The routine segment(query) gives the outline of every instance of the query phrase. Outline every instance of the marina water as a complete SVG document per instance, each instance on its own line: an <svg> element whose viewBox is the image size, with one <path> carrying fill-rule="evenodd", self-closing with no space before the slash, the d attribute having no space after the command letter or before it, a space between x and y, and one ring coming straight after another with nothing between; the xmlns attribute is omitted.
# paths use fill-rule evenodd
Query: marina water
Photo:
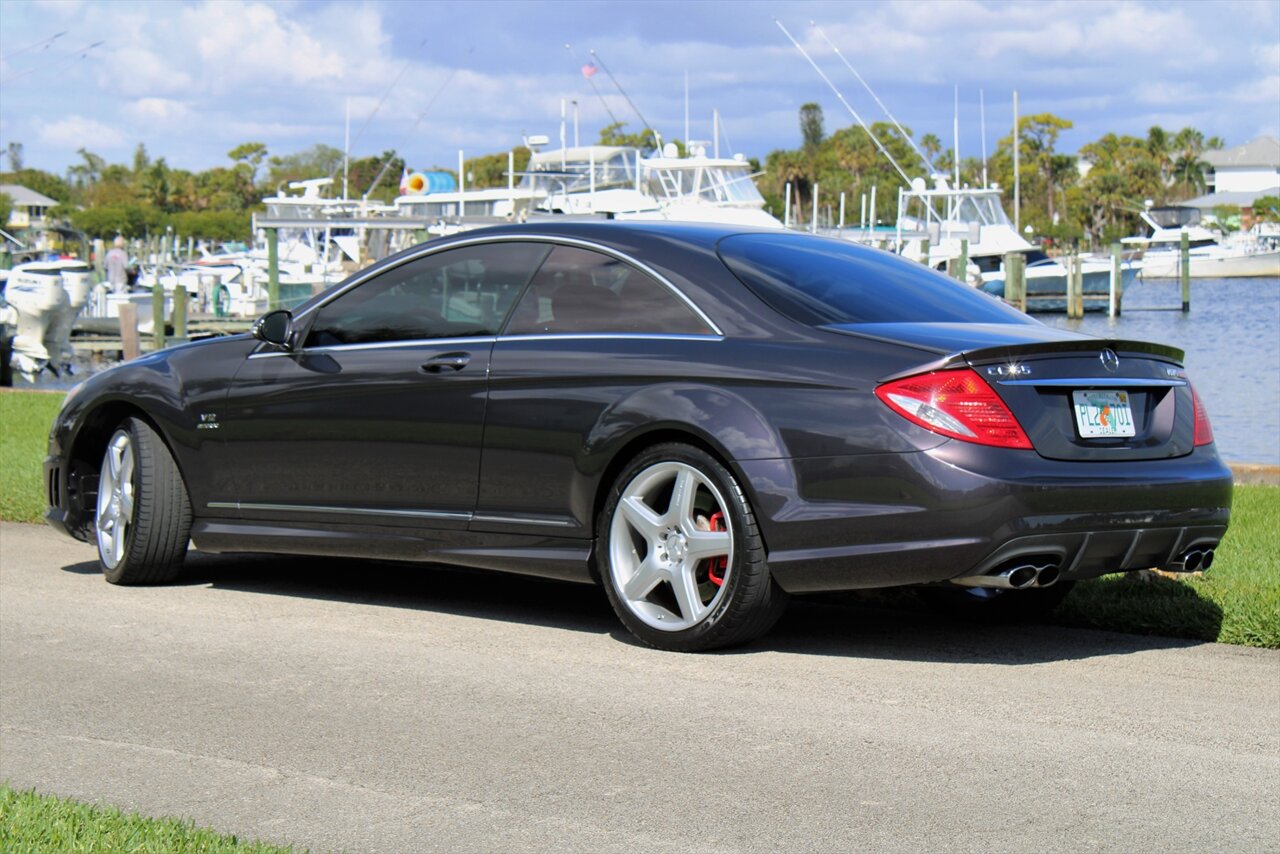
<svg viewBox="0 0 1280 854"><path fill-rule="evenodd" d="M1175 280L1140 280L1124 294L1122 316L1113 320L1102 313L1090 313L1078 321L1058 314L1036 316L1044 323L1097 336L1154 341L1183 349L1188 372L1208 410L1220 454L1229 462L1280 465L1280 278L1192 279L1190 311L1140 311L1147 307L1181 306L1180 284Z"/></svg>

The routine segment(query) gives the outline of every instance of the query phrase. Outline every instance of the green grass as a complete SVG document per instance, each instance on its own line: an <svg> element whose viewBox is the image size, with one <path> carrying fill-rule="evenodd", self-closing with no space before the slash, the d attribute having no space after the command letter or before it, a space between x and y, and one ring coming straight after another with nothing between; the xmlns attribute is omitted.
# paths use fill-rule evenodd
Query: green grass
<svg viewBox="0 0 1280 854"><path fill-rule="evenodd" d="M1078 584L1054 618L1064 624L1136 633L1153 634L1280 649L1280 486L1236 485L1231 527L1208 574L1178 580L1156 577L1146 580L1130 575L1110 576ZM39 522L45 509L41 462L46 452L48 430L63 395L28 392L0 392L0 520Z"/></svg>
<svg viewBox="0 0 1280 854"><path fill-rule="evenodd" d="M1208 573L1183 579L1114 575L1079 583L1056 613L1056 620L1067 624L1134 633L1170 636L1280 649L1280 486L1237 485L1234 490L1231 524Z"/></svg>
<svg viewBox="0 0 1280 854"><path fill-rule="evenodd" d="M167 854L220 854L269 854L294 850L256 842L247 842L195 826L193 822L169 818L152 819L124 813L112 807L101 807L27 791L17 792L7 785L0 785L0 851L23 852L152 852Z"/></svg>
<svg viewBox="0 0 1280 854"><path fill-rule="evenodd" d="M0 519L24 522L39 522L47 506L43 485L43 460L47 452L49 430L64 398L64 394L21 391L0 391Z"/></svg>

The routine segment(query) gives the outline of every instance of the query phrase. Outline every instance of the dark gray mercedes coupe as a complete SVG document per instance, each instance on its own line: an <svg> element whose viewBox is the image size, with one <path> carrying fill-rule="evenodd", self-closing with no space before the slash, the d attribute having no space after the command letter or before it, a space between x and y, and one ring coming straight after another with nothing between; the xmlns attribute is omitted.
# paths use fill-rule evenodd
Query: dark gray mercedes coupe
<svg viewBox="0 0 1280 854"><path fill-rule="evenodd" d="M620 619L641 641L666 650L703 650L746 642L769 630L791 594L920 584L942 606L999 618L1036 613L1057 604L1075 579L1153 567L1186 572L1209 567L1230 518L1231 476L1215 450L1210 424L1173 347L1048 329L995 299L890 253L804 234L697 225L562 221L481 229L422 244L364 270L295 310L267 313L248 334L193 343L144 356L91 377L71 393L53 426L46 465L50 523L78 539L96 541L105 578L121 585L174 579L189 548L437 562L602 584Z"/></svg>

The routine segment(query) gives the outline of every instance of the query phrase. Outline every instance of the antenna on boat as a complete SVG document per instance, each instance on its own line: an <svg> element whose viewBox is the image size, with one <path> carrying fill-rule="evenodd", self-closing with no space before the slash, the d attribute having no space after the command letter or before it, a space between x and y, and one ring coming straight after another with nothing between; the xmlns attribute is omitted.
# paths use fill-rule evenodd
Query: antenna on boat
<svg viewBox="0 0 1280 854"><path fill-rule="evenodd" d="M982 181L984 190L989 187L988 179L986 138L985 131L985 109L984 92L980 88L980 123L982 159Z"/></svg>
<svg viewBox="0 0 1280 854"><path fill-rule="evenodd" d="M856 110L851 106L840 91L793 36L777 18L773 21L831 89L841 103L866 132L879 151L889 162L908 186L912 185L911 180L896 159L892 156Z"/></svg>
<svg viewBox="0 0 1280 854"><path fill-rule="evenodd" d="M953 125L953 153L955 184L955 189L960 189L961 185L958 110L958 84L956 84L954 90Z"/></svg>
<svg viewBox="0 0 1280 854"><path fill-rule="evenodd" d="M832 42L819 25L810 20L810 24L867 91L891 121L902 136L925 164L929 172L933 173L934 167L930 160L917 145L909 133L904 129L866 81L844 56L836 45Z"/></svg>
<svg viewBox="0 0 1280 854"><path fill-rule="evenodd" d="M345 121L344 144L343 175L343 200L348 199L349 171L349 160L351 143L350 132L350 97L345 100Z"/></svg>
<svg viewBox="0 0 1280 854"><path fill-rule="evenodd" d="M606 112L609 116L613 124L620 124L620 123L610 108L606 100L599 90L592 78L594 71L587 73L587 66L581 66L579 70L590 85L593 91L599 99ZM569 53L575 65L578 65L578 60L571 44L566 43L565 48Z"/></svg>
<svg viewBox="0 0 1280 854"><path fill-rule="evenodd" d="M640 120L643 127L654 134L658 149L661 150L662 146L661 136L655 128L647 121L638 108L611 72L595 50L591 49L589 53L614 84Z"/></svg>
<svg viewBox="0 0 1280 854"><path fill-rule="evenodd" d="M690 135L689 112L689 84L688 71L686 67L684 71L684 139L687 151Z"/></svg>

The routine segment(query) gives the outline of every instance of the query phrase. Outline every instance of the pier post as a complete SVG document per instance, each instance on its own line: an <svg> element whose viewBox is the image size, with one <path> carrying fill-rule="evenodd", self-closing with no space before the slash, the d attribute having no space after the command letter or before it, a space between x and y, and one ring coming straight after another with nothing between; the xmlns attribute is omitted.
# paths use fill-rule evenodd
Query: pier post
<svg viewBox="0 0 1280 854"><path fill-rule="evenodd" d="M164 349L165 343L164 287L158 280L158 267L157 269L157 283L153 286L152 293L153 335L154 346L155 350Z"/></svg>
<svg viewBox="0 0 1280 854"><path fill-rule="evenodd" d="M95 238L92 244L93 254L94 280L95 284L105 281L105 258L106 244L104 240L100 238Z"/></svg>
<svg viewBox="0 0 1280 854"><path fill-rule="evenodd" d="M118 308L123 358L127 361L139 357L141 350L139 339L137 305L131 302L120 303Z"/></svg>
<svg viewBox="0 0 1280 854"><path fill-rule="evenodd" d="M956 263L956 268L954 276L962 283L967 282L967 269L969 250L969 240L966 238L960 240L960 253Z"/></svg>
<svg viewBox="0 0 1280 854"><path fill-rule="evenodd" d="M279 267L278 230L274 228L267 228L266 232L268 247L268 311L272 311L279 307Z"/></svg>
<svg viewBox="0 0 1280 854"><path fill-rule="evenodd" d="M1074 253L1068 257L1067 272L1067 318L1078 318L1083 315L1082 285L1080 274L1081 266L1081 261L1079 256Z"/></svg>
<svg viewBox="0 0 1280 854"><path fill-rule="evenodd" d="M1123 287L1122 248L1120 242L1113 242L1111 246L1111 267L1109 305L1109 316L1113 318L1121 316L1122 310Z"/></svg>
<svg viewBox="0 0 1280 854"><path fill-rule="evenodd" d="M1189 234L1184 228L1181 233L1180 250L1180 271L1182 300L1181 305L1182 313L1190 312L1190 277Z"/></svg>
<svg viewBox="0 0 1280 854"><path fill-rule="evenodd" d="M922 239L919 262L925 266L929 266L930 242L929 238Z"/></svg>
<svg viewBox="0 0 1280 854"><path fill-rule="evenodd" d="M185 343L187 339L188 301L188 290L179 282L175 287L173 293L173 319L175 343Z"/></svg>
<svg viewBox="0 0 1280 854"><path fill-rule="evenodd" d="M1021 264L1023 255L1012 251L1004 256L1005 299L1021 311L1026 312L1026 296L1025 281Z"/></svg>

